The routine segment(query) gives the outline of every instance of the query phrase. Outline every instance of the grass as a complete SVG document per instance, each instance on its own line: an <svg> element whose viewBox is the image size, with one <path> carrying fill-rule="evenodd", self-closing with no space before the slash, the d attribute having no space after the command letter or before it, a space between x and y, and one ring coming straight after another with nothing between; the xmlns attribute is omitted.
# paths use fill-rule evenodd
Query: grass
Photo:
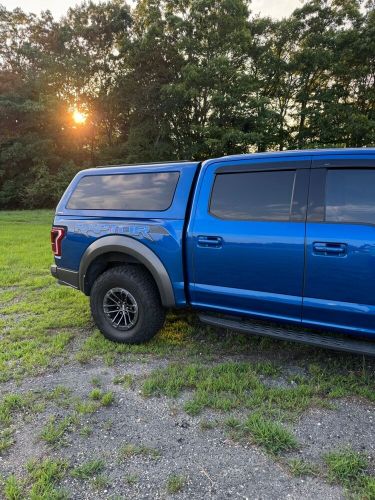
<svg viewBox="0 0 375 500"><path fill-rule="evenodd" d="M293 476L299 477L308 476L317 476L319 473L319 469L316 465L301 459L291 459L288 463L289 470Z"/></svg>
<svg viewBox="0 0 375 500"><path fill-rule="evenodd" d="M52 213L48 211L0 212L0 304L0 328L3 332L0 359L0 381L41 373L48 367L53 365L66 353L66 349L76 330L88 324L90 320L87 303L87 298L68 289L57 287L55 281L49 274L49 266L52 260L48 242Z"/></svg>
<svg viewBox="0 0 375 500"><path fill-rule="evenodd" d="M55 416L51 416L48 421L46 425L43 429L39 437L48 444L52 446L56 446L64 443L67 433L71 430L72 426L76 421L73 416L68 416L58 420Z"/></svg>
<svg viewBox="0 0 375 500"><path fill-rule="evenodd" d="M243 408L260 413L266 417L279 420L294 420L307 409L313 406L327 407L332 399L340 397L357 395L375 401L375 392L373 388L375 383L374 372L362 372L346 370L336 362L327 367L315 364L308 365L306 377L299 376L276 386L268 383L267 379L281 377L280 368L267 362L250 364L250 362L226 362L207 365L200 363L171 364L165 368L156 370L143 382L142 391L144 396L152 396L165 395L174 398L187 390L191 392L191 396L184 405L185 411L192 415L199 414L203 409L208 408L223 411L228 411L238 408Z"/></svg>
<svg viewBox="0 0 375 500"><path fill-rule="evenodd" d="M95 460L88 461L74 468L71 473L72 477L81 479L86 480L91 478L101 473L104 469L104 461L99 459L93 459Z"/></svg>
<svg viewBox="0 0 375 500"><path fill-rule="evenodd" d="M368 465L368 460L364 455L351 449L343 449L345 450L334 451L326 454L324 459L328 469L328 476L331 481L347 486L358 480L358 478L364 475Z"/></svg>
<svg viewBox="0 0 375 500"><path fill-rule="evenodd" d="M331 482L340 484L350 492L352 496L362 500L375 500L375 476L369 475L367 471L369 467L369 462L368 457L364 454L347 447L347 448L329 452L323 457L327 467L328 478Z"/></svg>
<svg viewBox="0 0 375 500"><path fill-rule="evenodd" d="M177 492L183 491L182 490L186 483L186 478L181 475L173 474L167 479L166 490L167 488L167 493L172 494L179 493Z"/></svg>
<svg viewBox="0 0 375 500"><path fill-rule="evenodd" d="M258 375L262 373L277 372L277 368L272 366L268 363L258 363L254 365L249 363L230 362L207 366L200 364L188 364L184 366L172 364L165 369L156 370L144 383L142 390L145 396L165 394L170 397L176 397L185 389L194 390L193 397L185 405L185 410L192 415L200 413L203 409L208 407L218 410L227 411L242 406L244 400L260 383Z"/></svg>
<svg viewBox="0 0 375 500"><path fill-rule="evenodd" d="M132 387L134 382L132 375L128 374L123 374L125 375L120 375L116 376L113 380L113 383L117 385L121 385L124 389L128 389Z"/></svg>
<svg viewBox="0 0 375 500"><path fill-rule="evenodd" d="M23 497L23 491L24 487L22 482L14 475L9 475L5 482L4 489L4 498L7 500L21 500Z"/></svg>
<svg viewBox="0 0 375 500"><path fill-rule="evenodd" d="M30 500L62 500L68 497L62 490L58 488L59 483L65 475L68 465L66 461L62 460L54 460L47 458L41 462L38 460L31 461L27 463L27 473L26 477L22 479L18 479L15 475L11 475L6 479L3 490L5 500L22 500L26 498Z"/></svg>
<svg viewBox="0 0 375 500"><path fill-rule="evenodd" d="M15 441L13 436L14 432L14 429L8 428L5 429L1 431L0 432L0 456L5 452L13 445Z"/></svg>
<svg viewBox="0 0 375 500"><path fill-rule="evenodd" d="M130 443L125 443L118 451L118 458L120 462L125 461L133 457L138 456L148 457L154 459L158 459L161 455L159 450L142 445L138 445Z"/></svg>
<svg viewBox="0 0 375 500"><path fill-rule="evenodd" d="M110 485L110 482L108 477L102 474L99 475L93 478L92 482L92 486L97 490L102 490L106 488Z"/></svg>
<svg viewBox="0 0 375 500"><path fill-rule="evenodd" d="M80 430L80 434L82 437L86 437L86 438L90 437L93 433L93 429L92 427L88 425L84 425Z"/></svg>
<svg viewBox="0 0 375 500"><path fill-rule="evenodd" d="M293 450L298 447L298 442L291 432L278 422L268 420L258 413L252 413L244 422L231 418L226 421L227 426L231 431L231 437L237 440L241 440L245 439L258 445L265 449L269 453L276 456L282 452Z"/></svg>
<svg viewBox="0 0 375 500"><path fill-rule="evenodd" d="M125 482L130 486L134 485L139 481L139 477L137 475L133 474L127 474L124 479Z"/></svg>

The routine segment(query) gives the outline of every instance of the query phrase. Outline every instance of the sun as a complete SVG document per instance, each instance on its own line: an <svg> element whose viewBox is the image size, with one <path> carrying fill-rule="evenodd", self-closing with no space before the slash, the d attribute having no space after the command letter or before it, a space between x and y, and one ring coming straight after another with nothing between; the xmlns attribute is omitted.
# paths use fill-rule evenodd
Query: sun
<svg viewBox="0 0 375 500"><path fill-rule="evenodd" d="M74 110L72 115L73 119L76 124L81 124L85 123L86 119L87 119L87 115L83 113L76 109L77 110Z"/></svg>

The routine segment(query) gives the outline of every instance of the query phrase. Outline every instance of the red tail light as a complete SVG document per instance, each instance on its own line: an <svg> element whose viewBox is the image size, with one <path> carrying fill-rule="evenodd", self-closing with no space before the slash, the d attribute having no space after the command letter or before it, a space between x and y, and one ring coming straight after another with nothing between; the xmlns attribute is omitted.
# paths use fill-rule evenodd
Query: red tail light
<svg viewBox="0 0 375 500"><path fill-rule="evenodd" d="M64 227L52 227L51 232L51 245L53 254L58 257L61 256L61 243L66 231Z"/></svg>

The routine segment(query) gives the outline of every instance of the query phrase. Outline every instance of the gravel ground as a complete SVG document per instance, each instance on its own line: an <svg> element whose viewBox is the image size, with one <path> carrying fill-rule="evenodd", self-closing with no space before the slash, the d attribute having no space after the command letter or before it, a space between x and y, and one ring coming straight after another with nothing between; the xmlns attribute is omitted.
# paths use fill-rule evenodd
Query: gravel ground
<svg viewBox="0 0 375 500"><path fill-rule="evenodd" d="M182 490L172 496L183 499L221 498L278 499L287 498L342 499L344 494L341 488L329 484L320 478L295 478L285 468L255 446L238 444L230 440L221 426L203 430L200 423L218 414L207 412L197 417L190 417L182 409L183 396L176 400L161 397L145 398L140 394L139 380L155 368L166 365L166 361L133 362L107 367L100 362L82 366L77 363L71 363L48 375L29 379L18 386L13 383L2 384L2 396L8 392L25 392L38 389L51 390L60 385L70 388L75 396L86 399L93 387L91 381L95 377L100 378L102 390L115 392L115 401L110 407L103 407L93 414L82 416L82 425L89 425L94 430L91 436L83 436L77 431L68 434L66 445L53 450L37 437L51 414L63 416L70 411L49 404L43 413L32 414L17 421L16 443L0 461L0 474L5 476L11 473L24 474L24 466L28 459L47 457L66 458L72 467L98 457L105 461L104 474L108 480L108 485L97 491L90 482L72 478L67 474L61 485L76 499L132 498L136 499L163 498L168 497L166 484L171 473L182 476L187 480ZM335 410L312 409L305 413L295 425L294 431L301 444L299 451L290 456L320 462L323 452L348 444L375 457L374 421L375 417L373 406L356 398L337 401ZM160 451L160 459L137 455L119 463L117 450L125 443L145 446ZM132 374L137 381L131 389L113 384L115 375ZM136 477L134 484L128 484L126 478L130 475Z"/></svg>

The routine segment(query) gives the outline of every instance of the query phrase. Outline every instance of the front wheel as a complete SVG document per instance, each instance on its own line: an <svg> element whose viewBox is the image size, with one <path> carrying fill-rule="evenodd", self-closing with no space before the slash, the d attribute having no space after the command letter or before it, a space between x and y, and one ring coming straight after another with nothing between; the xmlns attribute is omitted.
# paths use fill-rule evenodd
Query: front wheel
<svg viewBox="0 0 375 500"><path fill-rule="evenodd" d="M92 288L90 296L90 305L93 318L97 326L104 336L113 341L125 343L140 343L151 339L163 326L165 319L165 311L161 303L159 293L153 280L147 271L136 265L113 267L98 277Z"/></svg>

